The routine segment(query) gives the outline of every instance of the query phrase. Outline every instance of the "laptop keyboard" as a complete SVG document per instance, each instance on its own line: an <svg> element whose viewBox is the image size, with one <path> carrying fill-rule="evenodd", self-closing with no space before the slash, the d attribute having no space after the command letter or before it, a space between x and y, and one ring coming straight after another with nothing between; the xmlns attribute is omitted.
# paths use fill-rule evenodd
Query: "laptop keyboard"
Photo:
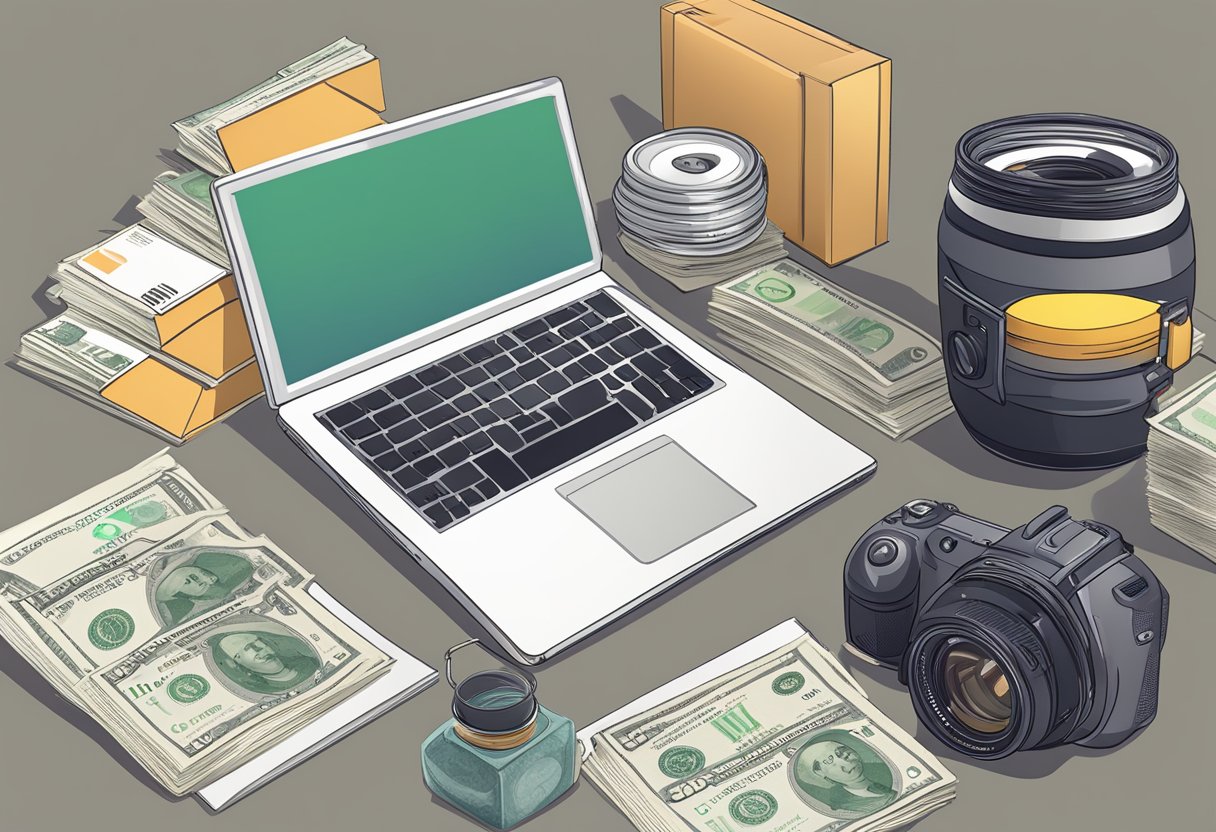
<svg viewBox="0 0 1216 832"><path fill-rule="evenodd" d="M715 380L632 316L602 291L520 325L317 414L319 419L436 528L445 529L560 467L599 448L715 387Z"/></svg>

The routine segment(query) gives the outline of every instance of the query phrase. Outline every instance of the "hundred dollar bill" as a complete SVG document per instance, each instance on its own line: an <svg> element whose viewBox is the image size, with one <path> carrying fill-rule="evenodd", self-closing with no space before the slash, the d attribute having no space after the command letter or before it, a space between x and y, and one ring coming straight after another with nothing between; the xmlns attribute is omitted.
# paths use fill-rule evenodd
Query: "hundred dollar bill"
<svg viewBox="0 0 1216 832"><path fill-rule="evenodd" d="M70 684L157 635L180 626L226 604L260 596L268 586L296 587L308 583L313 577L265 537L248 538L226 513L210 513L162 523L155 528L177 527L173 534L162 541L139 536L77 572L63 577L11 604L33 642L60 660L62 677Z"/></svg>
<svg viewBox="0 0 1216 832"><path fill-rule="evenodd" d="M839 664L825 660L825 651L807 636L675 699L645 711L597 734L585 771L640 829L724 832L804 832L890 829L928 813L953 798L955 779L936 758L873 706Z"/></svg>
<svg viewBox="0 0 1216 832"><path fill-rule="evenodd" d="M150 641L80 683L79 692L107 728L174 794L182 794L238 764L245 749L299 727L385 672L389 659L303 592L272 585L256 602L232 601L191 622Z"/></svg>
<svg viewBox="0 0 1216 832"><path fill-rule="evenodd" d="M22 597L66 575L78 571L121 546L133 537L169 519L220 510L223 505L163 450L140 464L19 525L0 533L0 592L11 597ZM61 473L69 479L73 469L68 465Z"/></svg>
<svg viewBox="0 0 1216 832"><path fill-rule="evenodd" d="M1149 420L1148 450L1146 460L1148 504L1151 521L1160 529L1216 562L1216 373L1211 373L1166 403L1161 411Z"/></svg>

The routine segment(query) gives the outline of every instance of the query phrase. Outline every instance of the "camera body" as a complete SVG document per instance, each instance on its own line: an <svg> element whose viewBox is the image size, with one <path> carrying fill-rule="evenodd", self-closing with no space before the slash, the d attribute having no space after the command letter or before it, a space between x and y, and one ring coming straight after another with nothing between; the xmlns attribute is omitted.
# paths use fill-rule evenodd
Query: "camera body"
<svg viewBox="0 0 1216 832"><path fill-rule="evenodd" d="M1024 525L1011 530L961 513L955 505L919 498L881 519L857 541L847 559L844 573L846 629L849 644L879 664L898 669L901 682L908 686L919 718L940 739L966 755L993 760L1020 750L1071 743L1098 748L1114 747L1151 722L1156 713L1160 658L1168 616L1168 592L1116 529L1093 521L1074 521L1063 506L1052 506Z"/></svg>

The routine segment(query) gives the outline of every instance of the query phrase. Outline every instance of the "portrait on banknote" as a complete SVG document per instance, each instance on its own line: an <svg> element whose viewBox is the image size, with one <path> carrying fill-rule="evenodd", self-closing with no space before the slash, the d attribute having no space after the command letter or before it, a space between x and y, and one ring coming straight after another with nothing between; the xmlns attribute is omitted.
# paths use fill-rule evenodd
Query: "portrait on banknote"
<svg viewBox="0 0 1216 832"><path fill-rule="evenodd" d="M205 549L169 554L161 558L152 566L149 583L150 604L163 628L169 628L225 603L253 585L254 567L247 557L238 552L213 549Z"/></svg>
<svg viewBox="0 0 1216 832"><path fill-rule="evenodd" d="M268 620L262 622L243 621L229 627L219 628L207 638L206 663L220 682L233 694L253 701L291 691L297 692L311 686L320 664L320 659L304 637L284 625Z"/></svg>
<svg viewBox="0 0 1216 832"><path fill-rule="evenodd" d="M873 747L850 731L830 729L812 734L792 756L789 770L794 792L813 809L830 817L849 819L863 817L885 807L894 801L900 791L894 767Z"/></svg>

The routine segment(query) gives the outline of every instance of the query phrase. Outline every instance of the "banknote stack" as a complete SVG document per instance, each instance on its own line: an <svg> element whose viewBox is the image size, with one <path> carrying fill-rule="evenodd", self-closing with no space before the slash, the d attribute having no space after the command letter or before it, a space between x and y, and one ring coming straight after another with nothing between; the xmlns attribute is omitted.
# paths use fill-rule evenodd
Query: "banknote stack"
<svg viewBox="0 0 1216 832"><path fill-rule="evenodd" d="M145 218L144 225L178 245L216 264L229 268L229 260L210 195L210 184L216 177L198 168L184 171L172 170L163 172L155 178L151 191L138 203L137 208Z"/></svg>
<svg viewBox="0 0 1216 832"><path fill-rule="evenodd" d="M804 629L794 640L736 665L693 687L638 710L628 707L609 725L594 725L578 735L588 751L583 770L589 778L641 832L753 832L840 830L873 832L901 827L947 804L955 796L955 778L932 754L876 708L849 673ZM787 621L769 634L795 624Z"/></svg>
<svg viewBox="0 0 1216 832"><path fill-rule="evenodd" d="M389 671L395 660L334 614L310 591L314 576L265 537L248 534L207 490L164 453L0 535L0 633L62 696L87 712L173 795L186 794L234 770L311 723Z"/></svg>
<svg viewBox="0 0 1216 832"><path fill-rule="evenodd" d="M952 412L940 344L927 333L787 259L715 286L709 305L709 320L718 328L726 342L820 394L894 439L904 439Z"/></svg>
<svg viewBox="0 0 1216 832"><path fill-rule="evenodd" d="M177 121L172 125L178 136L177 151L200 168L217 176L234 172L219 136L222 128L333 76L367 63L375 59L364 45L342 38L320 50L284 67L266 80L230 99Z"/></svg>
<svg viewBox="0 0 1216 832"><path fill-rule="evenodd" d="M1146 460L1148 505L1152 525L1216 562L1216 373L1212 373L1168 401L1159 413L1149 420L1148 448Z"/></svg>

